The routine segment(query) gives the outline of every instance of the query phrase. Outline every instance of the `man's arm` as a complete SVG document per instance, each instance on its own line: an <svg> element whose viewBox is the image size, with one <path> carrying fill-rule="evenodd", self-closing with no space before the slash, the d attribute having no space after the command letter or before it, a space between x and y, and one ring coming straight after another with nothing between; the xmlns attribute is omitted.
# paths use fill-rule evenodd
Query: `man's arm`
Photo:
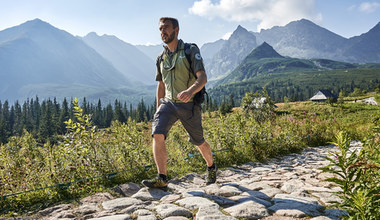
<svg viewBox="0 0 380 220"><path fill-rule="evenodd" d="M205 72L206 71L201 70L196 73L197 79L192 86L190 86L187 90L180 92L177 96L178 99L184 102L188 102L194 94L201 90L207 82L207 76Z"/></svg>
<svg viewBox="0 0 380 220"><path fill-rule="evenodd" d="M160 99L165 97L165 86L163 82L164 81L158 81L156 96L156 108L157 110L160 105Z"/></svg>

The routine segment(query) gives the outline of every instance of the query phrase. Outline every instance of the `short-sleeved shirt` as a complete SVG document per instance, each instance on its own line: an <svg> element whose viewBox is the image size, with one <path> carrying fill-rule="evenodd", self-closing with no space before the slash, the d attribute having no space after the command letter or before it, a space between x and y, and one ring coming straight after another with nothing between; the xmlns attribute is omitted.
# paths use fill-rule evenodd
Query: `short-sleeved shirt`
<svg viewBox="0 0 380 220"><path fill-rule="evenodd" d="M191 69L189 63L186 57L185 50L185 45L183 41L179 40L176 50L172 52L165 46L163 51L158 57L156 63L157 68L156 73L156 81L163 81L165 86L165 98L177 102L182 102L177 98L177 94L187 89L192 86L196 79L195 73L199 71L205 71L202 57L201 57L199 48L195 44L191 44L187 51L190 55L191 63ZM194 72L193 74L192 69Z"/></svg>

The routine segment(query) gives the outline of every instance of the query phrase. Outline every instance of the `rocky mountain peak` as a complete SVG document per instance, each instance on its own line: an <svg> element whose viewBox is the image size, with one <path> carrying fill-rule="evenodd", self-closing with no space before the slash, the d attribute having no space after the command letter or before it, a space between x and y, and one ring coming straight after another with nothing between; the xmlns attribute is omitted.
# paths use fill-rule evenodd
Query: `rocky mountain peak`
<svg viewBox="0 0 380 220"><path fill-rule="evenodd" d="M265 42L263 43L252 51L247 57L247 59L254 59L271 58L283 58L283 56L282 56L273 49L274 48L267 43Z"/></svg>

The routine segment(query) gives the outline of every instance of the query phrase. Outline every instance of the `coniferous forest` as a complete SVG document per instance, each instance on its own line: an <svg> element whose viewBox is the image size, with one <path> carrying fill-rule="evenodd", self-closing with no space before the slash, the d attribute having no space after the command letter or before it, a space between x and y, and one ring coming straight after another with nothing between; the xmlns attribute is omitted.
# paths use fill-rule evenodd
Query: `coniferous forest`
<svg viewBox="0 0 380 220"><path fill-rule="evenodd" d="M69 100L65 98L62 102L58 102L55 98L53 100L49 99L40 101L38 97L26 100L23 104L18 101L14 103L5 102L0 101L0 143L6 144L8 139L13 136L22 136L24 129L34 136L41 144L49 141L53 143L57 142L57 137L66 133L66 125L64 122L70 119L75 120L73 108L73 99ZM142 98L137 106L116 100L112 103L103 104L99 98L97 104L90 103L85 98L80 102L84 114L90 115L92 123L99 128L106 128L110 127L112 121L118 121L122 123L126 123L130 117L130 119L137 122L146 122L152 119L156 108L156 103L150 104L146 104ZM219 106L214 100L210 100L204 107L205 110L218 110L220 106L223 111L228 111L234 106L223 101ZM231 99L227 102L231 103Z"/></svg>

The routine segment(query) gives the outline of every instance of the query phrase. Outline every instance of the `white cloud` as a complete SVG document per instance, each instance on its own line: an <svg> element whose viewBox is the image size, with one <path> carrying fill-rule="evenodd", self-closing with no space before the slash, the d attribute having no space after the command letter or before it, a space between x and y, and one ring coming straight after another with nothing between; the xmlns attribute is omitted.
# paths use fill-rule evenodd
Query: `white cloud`
<svg viewBox="0 0 380 220"><path fill-rule="evenodd" d="M270 28L276 25L285 25L291 21L298 20L303 18L311 20L317 23L322 20L322 15L315 13L314 0L219 0L215 1L207 0L200 0L195 2L189 10L190 13L211 19L219 17L225 20L237 22L248 21L259 22L258 30Z"/></svg>
<svg viewBox="0 0 380 220"><path fill-rule="evenodd" d="M362 3L359 7L359 11L363 12L368 13L374 12L379 6L380 8L380 3L374 2L366 2Z"/></svg>
<svg viewBox="0 0 380 220"><path fill-rule="evenodd" d="M232 34L234 32L229 32L225 34L222 36L223 41L224 40L228 40Z"/></svg>

